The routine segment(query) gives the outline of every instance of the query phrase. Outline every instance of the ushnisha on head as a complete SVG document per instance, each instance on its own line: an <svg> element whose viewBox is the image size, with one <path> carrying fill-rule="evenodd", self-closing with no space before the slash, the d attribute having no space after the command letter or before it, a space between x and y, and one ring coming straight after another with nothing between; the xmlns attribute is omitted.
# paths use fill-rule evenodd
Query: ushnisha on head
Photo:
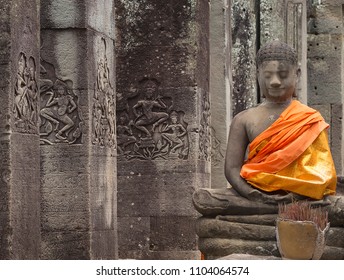
<svg viewBox="0 0 344 280"><path fill-rule="evenodd" d="M263 62L268 61L281 61L288 62L294 66L297 66L298 64L297 58L297 54L295 50L287 44L282 42L278 40L275 40L270 42L265 45L258 51L256 59L257 65L257 67L261 66Z"/></svg>

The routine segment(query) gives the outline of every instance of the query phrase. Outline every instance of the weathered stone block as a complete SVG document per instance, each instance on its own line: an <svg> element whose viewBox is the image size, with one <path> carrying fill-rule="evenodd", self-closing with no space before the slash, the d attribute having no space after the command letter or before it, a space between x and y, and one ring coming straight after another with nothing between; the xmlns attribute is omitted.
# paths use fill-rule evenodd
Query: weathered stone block
<svg viewBox="0 0 344 280"><path fill-rule="evenodd" d="M126 248L126 250L119 250L119 258L138 258L133 256L127 253L131 251L134 252L140 252L149 251L150 237L150 217L118 217L118 228L119 242L118 244L120 248Z"/></svg>
<svg viewBox="0 0 344 280"><path fill-rule="evenodd" d="M337 1L322 1L321 5L314 5L313 7L314 11L313 12L316 16L312 18L308 25L309 32L317 34L342 34L342 4Z"/></svg>
<svg viewBox="0 0 344 280"><path fill-rule="evenodd" d="M263 45L267 43L272 40L278 39L284 41L285 33L284 35L285 29L285 14L286 16L285 1L277 1L261 0L260 3L260 44Z"/></svg>
<svg viewBox="0 0 344 280"><path fill-rule="evenodd" d="M157 216L155 217L151 217L150 222L150 239L149 243L150 251L192 251L196 250L197 245L196 240L194 229L194 219L186 216L172 216L162 217Z"/></svg>
<svg viewBox="0 0 344 280"><path fill-rule="evenodd" d="M341 73L340 69L335 70L333 69L334 65L340 66L340 64L338 64L338 58L324 57L325 58L321 58L309 59L308 62L309 79L312 81L316 81L318 82L314 82L314 87L316 87L318 83L323 82L329 84L341 84Z"/></svg>
<svg viewBox="0 0 344 280"><path fill-rule="evenodd" d="M194 174L176 173L180 176L173 174L160 174L159 178L158 176L153 177L149 175L119 177L119 184L126 184L126 189L119 189L118 194L118 200L123 206L118 209L119 216L151 216L160 215L164 216L169 215L190 215L194 216L196 213L192 205L192 194L194 190L194 185L198 183ZM150 199L143 201L141 197L147 197Z"/></svg>
<svg viewBox="0 0 344 280"><path fill-rule="evenodd" d="M117 235L117 231L111 230L105 230L101 231L92 231L91 234L91 245L90 245L93 250L91 250L91 254L90 258L94 260L97 259L106 259L111 260L118 259L118 246L117 242L118 238Z"/></svg>
<svg viewBox="0 0 344 280"><path fill-rule="evenodd" d="M313 83L313 85L308 84L308 101L311 107L313 104L336 103L340 102L341 96L340 97L341 91L341 84L337 82L333 83L329 83L325 81L321 80L321 75L320 73L316 75L313 75L318 79L311 83ZM307 64L311 67L311 61Z"/></svg>
<svg viewBox="0 0 344 280"><path fill-rule="evenodd" d="M9 224L9 220L10 214L8 211L2 211L1 209L0 214L0 249L1 247L0 254L0 259L9 259L10 257L9 253L10 251L9 249L11 232ZM8 197L4 197L7 201L8 201ZM3 194L1 193L0 193L1 196ZM1 201L0 201L1 204L3 202Z"/></svg>
<svg viewBox="0 0 344 280"><path fill-rule="evenodd" d="M46 212L41 213L42 231L46 232L63 231L70 231L71 236L74 231L89 231L89 211L79 211L57 212L50 212L44 211Z"/></svg>
<svg viewBox="0 0 344 280"><path fill-rule="evenodd" d="M77 260L90 259L89 250L89 233L84 231L77 231L71 232L67 231L47 232L42 231L42 252L41 259L50 260Z"/></svg>
<svg viewBox="0 0 344 280"><path fill-rule="evenodd" d="M195 6L199 3L186 0L171 1L163 2L156 0L145 1L141 0L133 2L129 2L124 0L115 0L116 12L116 20L119 39L124 49L129 49L136 45L141 45L143 44L151 46L153 45L157 46L178 45L192 41L196 30L195 17ZM159 13L156 12L158 9Z"/></svg>
<svg viewBox="0 0 344 280"><path fill-rule="evenodd" d="M342 248L327 246L326 245L323 254L321 258L323 260L343 260L344 258L344 249Z"/></svg>
<svg viewBox="0 0 344 280"><path fill-rule="evenodd" d="M85 30L81 29L62 29L57 31L46 29L42 29L41 36L42 40L41 59L45 62L44 66L48 74L42 77L55 81L56 77L64 81L70 81L68 86L72 89L87 89L88 82L87 84L88 75L87 77L88 61L84 58L88 57L87 48L87 34Z"/></svg>
<svg viewBox="0 0 344 280"><path fill-rule="evenodd" d="M47 176L44 180L44 188L42 188L42 196L41 207L43 212L47 211L58 212L65 212L84 211L88 210L88 195L87 191L84 186L79 185L78 182L83 181L86 183L86 179L87 179L85 175L81 176L75 175L70 174L70 178L66 180L65 175L52 174L49 179ZM60 181L65 181L60 186L58 182L62 182Z"/></svg>
<svg viewBox="0 0 344 280"><path fill-rule="evenodd" d="M321 59L326 57L329 58L340 58L341 56L342 43L342 39L341 35L335 34L317 34L319 35L308 34L307 39L307 44L308 48L307 55L308 58L317 58ZM338 64L341 61L337 61Z"/></svg>
<svg viewBox="0 0 344 280"><path fill-rule="evenodd" d="M53 146L47 145L41 145L41 163L45 170L50 170L46 173L57 173L72 172L76 172L79 174L83 174L87 170L88 164L86 160L85 149L76 149L76 146L66 145Z"/></svg>
<svg viewBox="0 0 344 280"><path fill-rule="evenodd" d="M344 240L343 238L344 228L340 227L330 227L326 241L326 245L329 246L340 248L344 248Z"/></svg>
<svg viewBox="0 0 344 280"><path fill-rule="evenodd" d="M176 87L191 87L195 86L194 76L196 65L191 52L187 45L183 44L177 47L175 46L164 46L158 47L153 46L148 48L138 47L131 49L129 53L128 53L121 49L115 50L118 52L117 61L118 82L117 83L118 90L125 94L126 92L130 93L130 87L137 87L138 82L144 77L154 77L161 83L161 87L171 88L172 90ZM129 85L127 79L128 75L133 77Z"/></svg>
<svg viewBox="0 0 344 280"><path fill-rule="evenodd" d="M339 57L323 56L318 56L324 53L321 51L317 52L314 52L313 55L308 58L308 74L309 78L308 89L308 96L310 104L316 104L341 103L341 79L342 81L340 55Z"/></svg>
<svg viewBox="0 0 344 280"><path fill-rule="evenodd" d="M93 29L107 37L114 39L116 34L115 27L115 6L114 1L110 0L98 1L88 0L84 2L86 2L87 8L87 23L89 28Z"/></svg>
<svg viewBox="0 0 344 280"><path fill-rule="evenodd" d="M221 221L214 219L201 218L197 220L196 225L196 231L198 236L202 238L221 238L234 239L239 237L244 240L264 240L266 241L271 240L275 240L275 226L260 225L240 223L236 223L225 221Z"/></svg>
<svg viewBox="0 0 344 280"><path fill-rule="evenodd" d="M332 6L340 6L344 4L344 1L342 0L322 0L321 3L317 2L315 2L314 1L313 6L317 6L317 4L323 4L321 5Z"/></svg>
<svg viewBox="0 0 344 280"><path fill-rule="evenodd" d="M85 28L85 24L86 16L85 18L86 8L86 1L68 0L45 0L47 1L42 1L41 6L42 13L41 14L41 28Z"/></svg>

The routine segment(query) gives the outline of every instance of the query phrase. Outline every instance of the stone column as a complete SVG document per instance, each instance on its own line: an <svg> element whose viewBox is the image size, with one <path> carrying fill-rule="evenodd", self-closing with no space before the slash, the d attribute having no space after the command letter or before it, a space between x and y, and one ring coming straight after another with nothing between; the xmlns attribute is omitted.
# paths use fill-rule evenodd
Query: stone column
<svg viewBox="0 0 344 280"><path fill-rule="evenodd" d="M231 70L230 48L231 44L230 14L231 0L223 1L212 1L210 12L210 89L211 119L211 139L212 143L211 158L211 184L212 188L224 188L228 185L224 173L224 163L227 140L231 116L230 108L231 102L230 98L231 94L232 75Z"/></svg>
<svg viewBox="0 0 344 280"><path fill-rule="evenodd" d="M308 28L308 73L308 100L310 105L320 111L330 125L330 140L332 152L338 175L343 175L343 111L342 107L343 97L344 72L343 15L343 1L313 1L309 1Z"/></svg>
<svg viewBox="0 0 344 280"><path fill-rule="evenodd" d="M0 101L0 240L0 259L38 259L40 255L40 176L39 139L38 122L39 46L39 1L32 1L26 2L15 0L0 0L0 60L1 64Z"/></svg>
<svg viewBox="0 0 344 280"><path fill-rule="evenodd" d="M240 112L257 104L259 100L257 92L256 67L255 59L257 48L256 12L257 10L256 1L232 0L232 15L231 13L232 25L232 46L231 51L233 88L232 91L232 101L231 103L233 116Z"/></svg>
<svg viewBox="0 0 344 280"><path fill-rule="evenodd" d="M112 0L100 1L78 1L50 0L42 2L41 17L41 106L40 115L41 121L40 132L41 136L42 186L42 259L117 259L116 155L115 104L114 29L114 9Z"/></svg>
<svg viewBox="0 0 344 280"><path fill-rule="evenodd" d="M278 39L285 42L285 29L286 31L285 22L285 17L286 13L285 8L285 1L260 0L259 3L259 25L258 30L259 28L260 45L263 45L274 39Z"/></svg>
<svg viewBox="0 0 344 280"><path fill-rule="evenodd" d="M197 214L192 204L192 194L196 188L210 187L210 126L208 29L209 4L207 0L177 0L173 1L145 0L132 1L116 0L117 49L117 120L118 158L118 205L119 227L119 257L141 259L196 259L201 257L197 247L194 223Z"/></svg>

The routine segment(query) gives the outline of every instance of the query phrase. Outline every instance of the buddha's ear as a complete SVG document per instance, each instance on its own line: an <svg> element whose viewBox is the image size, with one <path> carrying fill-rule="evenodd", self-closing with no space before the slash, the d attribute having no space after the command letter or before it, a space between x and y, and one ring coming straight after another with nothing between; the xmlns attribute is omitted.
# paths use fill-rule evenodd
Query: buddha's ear
<svg viewBox="0 0 344 280"><path fill-rule="evenodd" d="M292 96L296 98L298 97L297 94L297 85L300 81L301 73L301 69L298 67L296 70L297 79L296 82L296 86L295 91L294 91Z"/></svg>

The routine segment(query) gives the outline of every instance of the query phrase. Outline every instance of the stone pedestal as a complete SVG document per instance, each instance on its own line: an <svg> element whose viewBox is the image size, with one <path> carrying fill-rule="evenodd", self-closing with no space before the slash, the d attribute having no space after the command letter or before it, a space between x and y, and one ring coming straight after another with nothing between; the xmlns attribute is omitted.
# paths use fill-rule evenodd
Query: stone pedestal
<svg viewBox="0 0 344 280"><path fill-rule="evenodd" d="M40 112L42 203L42 259L117 259L117 214L115 105L114 16L113 1L71 1L43 1L41 12L41 93Z"/></svg>
<svg viewBox="0 0 344 280"><path fill-rule="evenodd" d="M260 256L264 257L269 256L276 257L280 257L280 253L277 247L275 227L275 223L277 215L266 215L259 216L255 215L247 216L218 216L216 219L203 217L196 222L197 233L199 237L199 248L206 259L216 259L224 257L228 255L237 254L247 254L257 256L256 259ZM344 255L344 242L342 236L344 232L343 224L336 222L334 218L327 236L325 249L321 259L333 260L336 259L343 259Z"/></svg>
<svg viewBox="0 0 344 280"><path fill-rule="evenodd" d="M210 185L210 126L208 35L209 2L204 0L192 1L188 0L166 1L132 1L116 0L117 47L117 108L118 178L119 257L139 259L199 259L194 224L196 213L192 205L192 193L197 188Z"/></svg>
<svg viewBox="0 0 344 280"><path fill-rule="evenodd" d="M199 249L202 253L205 259L216 259L231 255L249 254L255 256L263 256L264 258L268 256L280 257L280 253L277 246L276 237L276 224L278 209L277 205L274 206L248 200L237 195L230 189L224 191L208 189L210 190L201 190L194 194L194 202L195 208L204 216L196 220L196 231L199 238ZM328 197L330 204L323 207L328 211L328 219L330 223L330 229L326 236L326 246L321 259L343 259L344 253L344 240L341 236L344 232L343 222L344 212L343 178L339 176L337 187L337 195Z"/></svg>
<svg viewBox="0 0 344 280"><path fill-rule="evenodd" d="M27 2L2 0L0 4L0 60L1 64L0 101L0 222L0 259L38 259L40 255L40 180L39 173L40 169L39 148L38 114L39 54L39 8L38 1Z"/></svg>

